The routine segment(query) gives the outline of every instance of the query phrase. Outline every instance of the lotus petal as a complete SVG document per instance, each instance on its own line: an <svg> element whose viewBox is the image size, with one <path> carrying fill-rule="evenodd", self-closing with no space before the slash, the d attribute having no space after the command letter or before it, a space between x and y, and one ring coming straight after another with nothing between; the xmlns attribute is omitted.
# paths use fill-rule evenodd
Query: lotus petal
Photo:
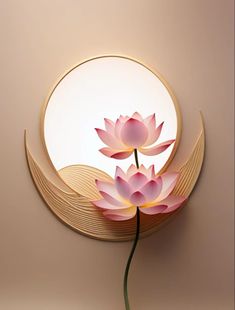
<svg viewBox="0 0 235 310"><path fill-rule="evenodd" d="M146 198L147 201L152 201L156 199L159 195L161 191L162 187L162 181L161 177L159 177L155 180L151 180L148 182L140 189L141 193L143 193Z"/></svg>
<svg viewBox="0 0 235 310"><path fill-rule="evenodd" d="M135 207L130 207L130 208L118 210L107 210L103 212L103 215L107 218L111 220L120 221L128 220L132 218L136 215L136 212L137 208Z"/></svg>
<svg viewBox="0 0 235 310"><path fill-rule="evenodd" d="M121 140L120 133L121 133L121 129L122 129L124 123L120 120L120 118L116 120L115 127L115 135L118 140Z"/></svg>
<svg viewBox="0 0 235 310"><path fill-rule="evenodd" d="M140 191L138 191L134 192L130 197L130 200L133 205L136 206L141 206L146 202L146 198L145 197Z"/></svg>
<svg viewBox="0 0 235 310"><path fill-rule="evenodd" d="M124 180L127 181L127 177L123 170L118 166L116 166L115 178L120 177Z"/></svg>
<svg viewBox="0 0 235 310"><path fill-rule="evenodd" d="M96 180L96 185L99 191L102 192L100 191L104 192L117 199L119 199L120 196L119 195L115 186L114 187L114 183L98 180Z"/></svg>
<svg viewBox="0 0 235 310"><path fill-rule="evenodd" d="M125 159L129 157L132 153L134 151L121 151L106 147L99 150L99 151L106 156L112 158L121 159Z"/></svg>
<svg viewBox="0 0 235 310"><path fill-rule="evenodd" d="M139 208L142 213L149 215L153 215L157 214L162 213L167 209L167 205L160 204L162 205L158 205L149 207L141 207Z"/></svg>
<svg viewBox="0 0 235 310"><path fill-rule="evenodd" d="M136 173L130 177L129 181L128 181L131 186L134 190L136 190L140 189L143 185L147 183L148 179L145 175L140 172L138 172Z"/></svg>
<svg viewBox="0 0 235 310"><path fill-rule="evenodd" d="M115 180L115 185L119 194L126 199L129 199L130 195L131 195L132 191L131 187L125 180L118 176Z"/></svg>
<svg viewBox="0 0 235 310"><path fill-rule="evenodd" d="M154 165L152 165L147 169L143 166L145 165L141 165L139 169L140 172L147 176L147 178L151 179L155 177L155 172Z"/></svg>
<svg viewBox="0 0 235 310"><path fill-rule="evenodd" d="M105 192L101 191L100 192L100 193L104 198L106 201L113 205L117 206L121 208L126 208L127 206L122 202L116 199L110 195Z"/></svg>
<svg viewBox="0 0 235 310"><path fill-rule="evenodd" d="M131 164L126 173L126 174L128 178L128 179L133 175L138 172L138 168L133 164Z"/></svg>
<svg viewBox="0 0 235 310"><path fill-rule="evenodd" d="M142 116L137 112L135 112L134 114L133 112L132 118L134 118L142 122L143 120Z"/></svg>
<svg viewBox="0 0 235 310"><path fill-rule="evenodd" d="M162 122L159 126L152 131L144 145L143 145L144 147L147 146L151 145L157 141L161 133L164 122Z"/></svg>
<svg viewBox="0 0 235 310"><path fill-rule="evenodd" d="M120 134L121 134L121 138L124 144L131 147L136 148L144 144L148 136L148 132L146 126L140 121L133 118L131 118L122 126Z"/></svg>
<svg viewBox="0 0 235 310"><path fill-rule="evenodd" d="M171 144L175 142L175 140L173 139L171 140L169 140L159 144L153 147L149 148L140 148L138 149L142 154L151 156L159 154L166 150Z"/></svg>
<svg viewBox="0 0 235 310"><path fill-rule="evenodd" d="M116 137L115 137L109 133L101 129L97 128L95 128L96 131L100 139L107 145L112 148L117 149L123 148L123 146L121 142L116 139Z"/></svg>
<svg viewBox="0 0 235 310"><path fill-rule="evenodd" d="M101 200L92 201L93 204L97 207L102 209L106 209L104 210L108 209L112 210L117 209L123 209L121 208L125 209L129 207L130 206L125 206L121 207L110 203L106 200L105 199L101 199Z"/></svg>
<svg viewBox="0 0 235 310"><path fill-rule="evenodd" d="M129 157L133 152L134 151L124 151L122 152L118 152L112 155L111 158L120 159L125 159Z"/></svg>
<svg viewBox="0 0 235 310"><path fill-rule="evenodd" d="M160 194L157 198L156 201L161 201L167 197L172 191L176 185L177 181L179 177L179 173L175 172L167 172L161 175L162 183L162 189Z"/></svg>
<svg viewBox="0 0 235 310"><path fill-rule="evenodd" d="M107 118L104 118L105 123L105 127L108 133L109 133L114 136L115 132L115 123L111 120Z"/></svg>
<svg viewBox="0 0 235 310"><path fill-rule="evenodd" d="M162 212L164 213L169 213L174 211L180 207L186 200L188 198L181 196L179 196L169 195L167 198L161 201L162 204L166 204L167 205L167 209Z"/></svg>

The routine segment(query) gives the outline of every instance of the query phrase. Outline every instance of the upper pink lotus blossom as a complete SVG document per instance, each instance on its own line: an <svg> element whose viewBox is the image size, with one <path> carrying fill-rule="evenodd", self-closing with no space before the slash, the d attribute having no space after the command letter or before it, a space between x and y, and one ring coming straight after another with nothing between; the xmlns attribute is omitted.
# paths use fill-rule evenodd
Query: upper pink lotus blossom
<svg viewBox="0 0 235 310"><path fill-rule="evenodd" d="M122 169L118 167L116 169L115 179L110 182L96 180L97 187L102 197L102 199L93 202L94 205L104 210L103 215L109 219L118 221L127 220L135 216L137 208L138 206L142 213L151 215L161 213L169 213L179 208L186 198L184 197L171 195L171 193L175 186L179 176L179 173L173 172L167 172L161 175L162 176L155 175L154 167L153 165L146 169L142 164L139 169L135 166L131 165L125 174Z"/></svg>
<svg viewBox="0 0 235 310"><path fill-rule="evenodd" d="M109 147L100 148L100 152L109 157L119 159L124 159L129 157L133 152L135 148L140 152L146 155L155 155L159 154L164 151L175 141L174 139L166 141L154 146L150 147L149 146L156 142L160 136L164 121L157 128L156 125L155 114L150 115L144 119L137 111L130 117L121 115L116 121L115 123L109 119L105 118L105 125L106 131L101 129L96 128L97 133L102 141Z"/></svg>

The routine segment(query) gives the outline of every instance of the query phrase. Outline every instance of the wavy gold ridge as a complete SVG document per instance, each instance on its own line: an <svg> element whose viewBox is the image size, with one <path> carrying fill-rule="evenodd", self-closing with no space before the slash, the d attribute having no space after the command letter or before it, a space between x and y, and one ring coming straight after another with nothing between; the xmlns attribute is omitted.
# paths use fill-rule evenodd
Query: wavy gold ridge
<svg viewBox="0 0 235 310"><path fill-rule="evenodd" d="M59 174L66 184L76 192L81 195L86 197L92 200L100 199L100 195L98 191L95 182L96 178L97 179L105 181L111 181L112 179L108 174L98 169L85 165L70 165L72 166L65 167L58 171Z"/></svg>
<svg viewBox="0 0 235 310"><path fill-rule="evenodd" d="M101 240L116 241L124 241L133 239L135 232L135 219L121 222L107 220L98 209L93 206L89 200L96 199L100 197L95 185L94 179L110 180L110 176L98 169L83 165L70 166L63 169L58 172L68 185L68 189L66 192L53 183L47 178L42 170L31 154L27 144L26 134L25 136L25 145L27 161L32 177L37 188L46 203L54 214L63 222L75 230L87 236ZM174 191L175 194L189 196L195 184L200 172L203 160L205 139L204 134L204 129L202 128L199 138L189 159L180 169L181 175ZM162 214L151 216L141 214L141 236L145 236L150 234L158 229L164 223L177 212L169 214Z"/></svg>
<svg viewBox="0 0 235 310"><path fill-rule="evenodd" d="M189 196L194 188L195 185L199 176L202 166L204 157L205 145L205 134L202 115L201 116L202 128L198 139L191 155L186 163L179 169L180 175L180 177L176 186L173 192L173 194L178 195L189 197Z"/></svg>

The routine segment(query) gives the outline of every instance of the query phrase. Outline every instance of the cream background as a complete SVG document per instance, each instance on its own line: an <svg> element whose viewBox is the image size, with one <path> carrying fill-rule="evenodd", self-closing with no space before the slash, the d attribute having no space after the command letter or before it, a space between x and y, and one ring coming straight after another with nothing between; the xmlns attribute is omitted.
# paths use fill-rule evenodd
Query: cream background
<svg viewBox="0 0 235 310"><path fill-rule="evenodd" d="M118 0L82 1L78 0L28 1L1 1L0 29L1 33L1 111L0 115L1 155L0 278L0 308L6 310L59 310L63 309L100 310L123 310L122 277L131 244L100 242L79 235L60 223L49 211L35 189L29 174L24 156L23 135L24 127L29 130L31 147L38 160L44 160L42 149L39 142L39 117L42 104L50 88L61 74L83 59L103 54L122 54L142 60L159 70L171 85L179 100L184 122L184 128L182 140L176 161L182 160L193 143L199 129L198 110L202 110L205 118L207 141L206 158L200 180L186 208L172 221L160 231L140 242L131 269L129 285L130 298L133 310L177 309L184 310L233 310L233 144L233 0L148 0L142 1Z"/></svg>

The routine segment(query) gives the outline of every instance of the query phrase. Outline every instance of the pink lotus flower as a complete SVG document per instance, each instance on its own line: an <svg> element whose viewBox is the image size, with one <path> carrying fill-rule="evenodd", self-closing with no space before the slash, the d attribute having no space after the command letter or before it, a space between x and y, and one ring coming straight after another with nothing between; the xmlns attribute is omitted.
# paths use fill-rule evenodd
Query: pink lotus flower
<svg viewBox="0 0 235 310"><path fill-rule="evenodd" d="M105 123L106 131L101 129L96 128L97 133L100 138L108 147L100 148L100 152L109 157L119 159L123 159L127 158L132 154L135 149L144 154L150 156L159 154L164 151L175 141L174 139L166 141L154 146L148 147L157 141L161 133L164 121L157 128L156 125L155 114L151 115L144 119L139 113L135 112L131 117L125 116L120 116L116 121L116 123L108 119L104 119Z"/></svg>
<svg viewBox="0 0 235 310"><path fill-rule="evenodd" d="M94 205L104 210L103 212L104 216L112 220L120 221L123 220L127 220L135 216L138 206L142 213L151 215L161 213L168 213L173 211L180 207L186 198L185 197L170 195L176 184L179 174L174 172L167 172L159 176L155 175L154 167L153 165L146 169L142 164L139 169L135 166L131 165L126 173L124 173L121 168L117 167L114 181L110 182L96 180L97 187L102 197L102 199L93 202Z"/></svg>

